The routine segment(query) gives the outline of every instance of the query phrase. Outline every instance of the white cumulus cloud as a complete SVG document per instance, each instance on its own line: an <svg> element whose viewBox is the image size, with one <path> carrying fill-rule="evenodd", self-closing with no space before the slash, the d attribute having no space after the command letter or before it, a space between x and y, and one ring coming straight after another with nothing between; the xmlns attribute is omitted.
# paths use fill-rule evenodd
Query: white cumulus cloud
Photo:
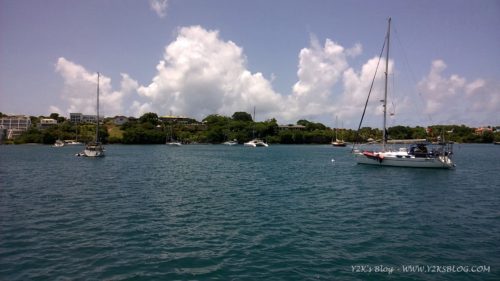
<svg viewBox="0 0 500 281"><path fill-rule="evenodd" d="M166 0L151 0L149 1L151 9L161 18L163 18L166 16L166 12L168 4L168 1Z"/></svg>
<svg viewBox="0 0 500 281"><path fill-rule="evenodd" d="M384 90L383 86L384 80L384 71L385 60L374 57L366 62L362 67L360 71L350 68L344 71L342 79L343 85L343 93L341 98L335 106L338 115L345 119L355 120L360 118L368 96L375 73L378 75L375 78L374 85L370 94L369 107L367 107L367 114L364 121L374 126L381 122L379 116L384 112L380 102L384 97ZM389 73L393 68L393 61L389 59Z"/></svg>
<svg viewBox="0 0 500 281"><path fill-rule="evenodd" d="M66 113L78 112L86 114L95 114L96 110L97 73L88 71L82 66L66 59L65 57L60 57L55 65L56 71L61 75L64 80L64 86L62 90L62 101L66 103ZM113 115L128 113L123 103L124 99L127 95L132 95L136 90L138 86L137 82L132 79L126 74L122 74L121 89L117 91L112 90L111 79L106 76L101 74L99 83L100 97L100 106L102 114ZM51 110L59 110L60 106L51 105Z"/></svg>
<svg viewBox="0 0 500 281"><path fill-rule="evenodd" d="M139 87L138 93L148 101L143 104L136 104L136 108L143 108L154 111L161 115L171 112L180 115L188 115L198 118L202 118L209 114L216 113L230 115L236 111L247 111L255 105L263 117L269 117L280 112L283 100L282 96L274 91L270 82L260 73L253 73L246 68L246 59L241 48L231 41L225 41L220 38L218 31L211 31L198 26L181 28L176 39L165 48L163 58L156 67L157 72L149 85Z"/></svg>
<svg viewBox="0 0 500 281"><path fill-rule="evenodd" d="M357 71L350 66L349 60L353 59L362 53L362 47L359 43L350 48L346 48L330 39L326 39L323 45L312 35L310 42L310 46L301 50L299 54L299 62L297 74L299 80L294 84L292 94L287 99L287 112L282 116L286 119L292 121L301 118L309 118L330 123L337 116L342 120L359 118L367 96L369 87L376 69L378 58L371 59L363 65L361 71ZM381 79L382 75L378 75L377 80ZM389 66L392 68L392 61Z"/></svg>
<svg viewBox="0 0 500 281"><path fill-rule="evenodd" d="M150 82L144 84L138 82L125 73L121 73L121 80L116 89L112 88L111 79L102 74L100 84L102 113L108 116L122 114L138 117L147 112L154 112L160 115L172 114L189 116L200 120L210 114L232 115L236 111L252 112L254 105L257 109L257 121L275 117L281 123L292 123L302 119L333 124L336 115L348 127L354 128L358 124L379 60L378 56L368 60L358 69L350 62L358 58L364 48L359 43L349 49L328 38L322 44L312 35L309 47L301 49L298 55L297 82L292 85L289 93L278 93L273 88L274 73L268 79L260 73L249 70L243 48L231 41L222 39L217 30L208 30L200 26L178 28L176 38L165 47L162 58L156 65L156 71ZM435 60L432 64L428 74L416 85L410 85L413 91L396 91L392 88L389 95L388 112L396 115L389 122L389 126L396 125L447 124L469 124L473 125L494 124L500 122L498 115L500 108L500 83L481 79L470 81L457 74L445 76L446 64L441 60ZM71 112L94 113L97 74L61 56L56 63L56 71L63 77L62 103L50 106L51 112L58 112L62 109ZM364 125L380 128L381 122L385 60L381 59ZM394 60L389 60L389 74L397 73Z"/></svg>
<svg viewBox="0 0 500 281"><path fill-rule="evenodd" d="M423 94L425 106L425 113L430 115L432 119L435 123L444 123L469 124L478 126L497 122L500 122L499 114L500 110L500 88L498 83L490 82L483 79L477 79L469 83L467 79L456 74L446 77L443 73L447 67L446 63L441 60L433 61L428 75L421 80L418 84L419 91Z"/></svg>

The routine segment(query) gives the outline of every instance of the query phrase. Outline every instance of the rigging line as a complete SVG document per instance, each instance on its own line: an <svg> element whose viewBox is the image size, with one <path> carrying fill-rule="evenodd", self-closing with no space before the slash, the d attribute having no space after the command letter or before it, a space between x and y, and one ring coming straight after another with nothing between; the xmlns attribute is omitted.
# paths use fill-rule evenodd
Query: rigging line
<svg viewBox="0 0 500 281"><path fill-rule="evenodd" d="M395 78L395 74L393 71L392 78L392 91L390 93L392 94L391 97L392 112L390 112L390 115L393 116L396 114L396 106L394 101L395 99L396 93Z"/></svg>
<svg viewBox="0 0 500 281"><path fill-rule="evenodd" d="M388 105L388 111L391 117L392 115L393 117L394 113L395 104L394 102L396 94L395 85L395 74L393 73L389 73L390 78L390 82L388 86L388 100L392 101L390 105Z"/></svg>
<svg viewBox="0 0 500 281"><path fill-rule="evenodd" d="M379 68L380 62L382 58L384 49L385 49L387 41L387 36L386 36L381 50L374 75L371 83L369 92L365 104L361 119L359 124L358 127L355 138L356 142L359 142L359 132L364 118L369 100L375 81L377 73ZM354 144L351 151L351 154L354 150Z"/></svg>
<svg viewBox="0 0 500 281"><path fill-rule="evenodd" d="M399 35L397 28L394 26L393 30L396 38L396 40L400 46L403 56L403 60L410 73L410 77L413 83L413 85L418 85L416 81L416 76L412 68L411 68L407 54L405 50L406 50ZM425 108L425 100L422 94L418 89L417 93L420 99L419 100L421 103L422 108ZM426 114L426 117L430 120L428 121L432 122L432 118L430 114Z"/></svg>
<svg viewBox="0 0 500 281"><path fill-rule="evenodd" d="M389 111L389 115L390 119L389 120L390 126L394 126L396 123L396 118L397 120L396 113L396 103L394 102L396 94L395 79L395 72L391 73L393 74L390 74L392 79L391 79L392 84L388 92L389 98L387 99L392 101L391 102Z"/></svg>

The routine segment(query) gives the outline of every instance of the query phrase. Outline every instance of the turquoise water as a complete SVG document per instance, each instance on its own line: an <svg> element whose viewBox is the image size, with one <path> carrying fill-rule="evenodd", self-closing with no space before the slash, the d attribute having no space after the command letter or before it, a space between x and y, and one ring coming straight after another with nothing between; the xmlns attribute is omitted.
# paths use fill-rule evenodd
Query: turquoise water
<svg viewBox="0 0 500 281"><path fill-rule="evenodd" d="M107 157L100 159L74 157L83 147L54 148L47 146L0 146L0 280L332 280L500 280L500 147L492 145L456 145L455 150L456 170L439 170L375 167L355 165L348 148L334 148L330 146L295 146L273 145L268 148L229 147L218 145L188 145L177 147L107 145ZM422 266L421 272L410 272L408 266Z"/></svg>

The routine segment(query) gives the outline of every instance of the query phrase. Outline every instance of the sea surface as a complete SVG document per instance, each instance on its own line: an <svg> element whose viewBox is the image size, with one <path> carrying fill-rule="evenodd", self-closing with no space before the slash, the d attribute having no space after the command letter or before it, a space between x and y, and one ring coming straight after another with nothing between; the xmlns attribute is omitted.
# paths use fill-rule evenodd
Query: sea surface
<svg viewBox="0 0 500 281"><path fill-rule="evenodd" d="M186 145L182 147L108 145L105 158L95 159L74 156L83 146L54 147L39 145L0 145L0 280L386 280L500 280L500 145L455 145L456 170L443 170L379 167L356 165L347 148L336 148L326 145L272 145L267 148L230 147L219 145Z"/></svg>

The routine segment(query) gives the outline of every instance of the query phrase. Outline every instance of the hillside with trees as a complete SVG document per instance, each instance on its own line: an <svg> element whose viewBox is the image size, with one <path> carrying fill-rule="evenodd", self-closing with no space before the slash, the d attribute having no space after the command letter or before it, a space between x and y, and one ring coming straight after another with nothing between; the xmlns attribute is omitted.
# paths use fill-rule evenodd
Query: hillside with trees
<svg viewBox="0 0 500 281"><path fill-rule="evenodd" d="M257 137L265 140L269 143L294 144L329 144L335 137L335 130L322 124L306 120L298 120L296 124L290 124L280 127L275 119L258 122L254 122L251 115L245 112L235 112L231 117L215 114L207 116L200 122L193 119L187 119L180 122L162 119L155 113L145 113L139 118L129 118L128 122L121 125L116 125L113 118L104 119L100 131L101 141L105 143L138 144L164 144L168 138L172 137L185 143L221 143L228 140L237 140L240 144ZM75 124L55 113L48 116L31 117L32 125L30 129L14 140L15 144L30 143L53 144L57 139L66 140L78 140L82 142L91 141L94 135L95 125L91 123ZM422 127L395 126L388 128L388 135L390 139L421 139L436 140L438 136L444 134L446 139L452 141L460 143L491 143L495 141L500 141L500 132L493 127L478 134L475 129L462 125L434 125L426 128ZM382 133L379 128L362 127L359 132L349 129L339 129L339 133L346 142L362 142L381 139ZM38 126L42 118L51 118L58 121L57 125L44 128Z"/></svg>

